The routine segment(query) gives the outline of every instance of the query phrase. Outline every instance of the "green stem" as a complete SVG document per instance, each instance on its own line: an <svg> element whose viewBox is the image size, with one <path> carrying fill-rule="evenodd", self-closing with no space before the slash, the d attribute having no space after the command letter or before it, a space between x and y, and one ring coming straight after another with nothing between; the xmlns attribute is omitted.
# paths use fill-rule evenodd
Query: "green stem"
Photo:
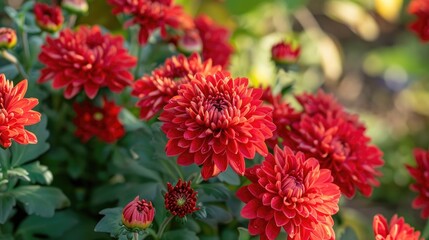
<svg viewBox="0 0 429 240"><path fill-rule="evenodd" d="M133 232L133 240L139 240L139 235L137 231Z"/></svg>
<svg viewBox="0 0 429 240"><path fill-rule="evenodd" d="M135 79L139 78L140 63L141 59L141 52L143 47L138 43L138 39L137 42L137 47L138 45L137 54L137 65L135 70L134 77Z"/></svg>
<svg viewBox="0 0 429 240"><path fill-rule="evenodd" d="M174 215L173 215L169 216L170 217L164 219L164 220L161 224L157 234L157 238L160 239L161 239L162 236L165 230L165 229L170 222L174 217Z"/></svg>
<svg viewBox="0 0 429 240"><path fill-rule="evenodd" d="M26 79L28 79L28 76L23 68L16 58L16 57L11 54L7 51L6 50L2 50L1 52L1 56L8 61L15 65L16 68L21 75Z"/></svg>
<svg viewBox="0 0 429 240"><path fill-rule="evenodd" d="M77 15L76 14L72 14L72 16L71 14L68 20L67 27L71 29L73 28L75 24L77 19Z"/></svg>
<svg viewBox="0 0 429 240"><path fill-rule="evenodd" d="M25 62L24 66L26 71L28 71L30 63L29 65L30 60L30 52L29 48L28 37L27 33L23 30L22 31L22 39L24 51L25 61L23 62Z"/></svg>
<svg viewBox="0 0 429 240"><path fill-rule="evenodd" d="M426 223L425 227L422 234L423 239L428 239L429 235L429 218Z"/></svg>

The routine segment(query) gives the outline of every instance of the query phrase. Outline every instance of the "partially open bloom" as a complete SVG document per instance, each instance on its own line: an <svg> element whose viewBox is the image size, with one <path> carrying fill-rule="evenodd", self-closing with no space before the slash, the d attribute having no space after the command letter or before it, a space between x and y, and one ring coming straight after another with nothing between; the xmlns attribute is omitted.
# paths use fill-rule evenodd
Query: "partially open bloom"
<svg viewBox="0 0 429 240"><path fill-rule="evenodd" d="M385 217L380 214L374 215L373 224L373 228L375 240L423 240L423 238L420 238L420 232L415 230L408 224L405 221L402 217L398 218L399 217L395 214L390 221L390 223L388 223Z"/></svg>
<svg viewBox="0 0 429 240"><path fill-rule="evenodd" d="M37 137L32 133L25 129L24 127L38 123L41 118L41 113L32 110L38 103L38 99L34 98L25 98L24 96L27 90L28 83L26 79L20 82L14 87L12 82L6 79L5 74L0 74L0 143L3 148L7 148L11 146L13 140L20 144L33 144L37 143Z"/></svg>
<svg viewBox="0 0 429 240"><path fill-rule="evenodd" d="M417 19L410 25L410 29L416 33L423 42L425 42L429 41L429 2L426 0L412 0L409 5L408 9L408 13L416 15Z"/></svg>
<svg viewBox="0 0 429 240"><path fill-rule="evenodd" d="M295 153L287 147L282 151L277 145L274 150L274 155L269 154L262 163L246 170L246 176L252 183L237 190L237 197L246 204L240 214L245 218L250 219L248 227L249 233L253 235L260 235L260 239L276 239L282 227L286 231L289 240L317 239L321 240L328 239L335 239L335 234L333 228L334 222L331 216L339 211L338 202L341 194L338 186L332 183L333 179L328 169L320 169L318 161L313 158L306 158L302 152Z"/></svg>
<svg viewBox="0 0 429 240"><path fill-rule="evenodd" d="M410 186L411 189L419 194L414 200L412 204L413 208L422 209L421 217L425 219L429 218L429 187L428 183L429 169L429 152L422 149L414 149L414 155L417 165L416 167L412 167L408 165L406 166L410 174L416 181L415 183Z"/></svg>
<svg viewBox="0 0 429 240"><path fill-rule="evenodd" d="M182 7L173 3L173 0L136 0L132 1L128 0L127 1L121 0L108 0L108 2L114 6L113 11L114 14L118 14L123 13L132 15L132 19L125 23L126 27L136 24L140 25L139 38L140 44L145 44L153 31L159 27L161 30L161 35L165 37L167 35L166 28L167 27L188 29L193 27L192 18L183 11Z"/></svg>
<svg viewBox="0 0 429 240"><path fill-rule="evenodd" d="M86 0L62 0L61 4L62 8L63 8L72 13L79 14L83 14L88 12L88 4Z"/></svg>
<svg viewBox="0 0 429 240"><path fill-rule="evenodd" d="M271 50L271 54L272 58L276 63L285 64L291 64L297 62L298 58L299 58L301 49L299 45L294 46L292 43L282 41L272 46Z"/></svg>
<svg viewBox="0 0 429 240"><path fill-rule="evenodd" d="M118 106L112 101L108 101L107 99L103 99L103 105L100 107L93 105L93 103L89 101L86 101L82 103L74 103L73 107L75 111L76 115L72 122L76 125L76 130L75 135L80 138L83 142L87 142L91 137L95 136L106 142L111 143L122 137L125 133L124 127L118 119L118 116L122 108Z"/></svg>
<svg viewBox="0 0 429 240"><path fill-rule="evenodd" d="M296 97L303 106L303 110L298 116L293 119L286 119L285 122L290 121L291 123L278 130L279 135L283 140L283 145L291 147L294 151L301 151L309 157L314 157L319 161L321 168L325 168L330 169L334 178L334 183L338 185L344 195L350 198L354 196L356 188L365 196L370 196L372 192L372 186L378 186L379 183L376 177L382 175L376 168L383 165L382 153L377 147L370 144L370 138L365 135L365 127L357 119L356 115L351 115L346 112L336 103L329 103L334 98L326 98L324 94L317 95L305 94Z"/></svg>
<svg viewBox="0 0 429 240"><path fill-rule="evenodd" d="M46 65L42 70L38 82L43 83L53 78L53 88L65 88L64 96L69 99L75 96L83 89L88 97L94 98L101 87L107 87L114 92L120 92L125 87L133 83L133 76L130 71L136 64L136 58L130 55L123 46L123 38L120 36L113 36L109 34L103 34L98 26L90 27L82 26L75 33L69 29L62 31L56 40L48 36L39 56L39 60Z"/></svg>
<svg viewBox="0 0 429 240"><path fill-rule="evenodd" d="M272 136L272 132L275 128L270 116L271 108L262 105L260 98L262 94L262 89L248 88L248 80L244 78L233 79L226 73L219 72L213 75L205 75L197 74L191 82L181 85L177 96L173 97L165 107L159 119L164 123L161 128L167 136L168 140L166 147L167 156L179 155L177 160L179 165L189 165L193 163L202 166L201 174L205 180L226 170L228 163L237 174L243 175L245 170L245 163L244 158L253 159L256 151L265 157L268 151L264 141Z"/></svg>
<svg viewBox="0 0 429 240"><path fill-rule="evenodd" d="M202 41L198 31L192 30L188 31L186 31L182 36L181 35L177 41L177 47L180 52L187 54L196 53L200 53L202 49Z"/></svg>
<svg viewBox="0 0 429 240"><path fill-rule="evenodd" d="M147 75L136 81L133 87L132 94L140 99L139 100L136 105L141 108L140 116L142 119L149 120L161 111L171 98L176 95L180 85L186 83L188 83L193 76L198 73L205 75L209 74L213 74L221 69L221 67L212 65L212 61L210 60L203 62L198 54L193 54L188 59L185 55L174 56L166 60L164 64L153 71L152 71L151 75Z"/></svg>
<svg viewBox="0 0 429 240"><path fill-rule="evenodd" d="M150 201L146 201L145 199L139 199L139 195L136 198L125 206L122 213L122 222L128 229L136 231L148 229L153 221L155 214L155 209Z"/></svg>
<svg viewBox="0 0 429 240"><path fill-rule="evenodd" d="M15 30L10 28L1 27L0 30L0 50L4 48L6 49L10 49L14 47L16 45L17 41L17 36Z"/></svg>
<svg viewBox="0 0 429 240"><path fill-rule="evenodd" d="M60 8L56 6L50 6L46 4L42 3L35 3L34 7L34 11L36 23L42 30L52 33L56 32L61 28L64 21L64 17L63 16Z"/></svg>
<svg viewBox="0 0 429 240"><path fill-rule="evenodd" d="M191 181L186 182L179 179L178 183L173 187L170 182L167 185L168 190L164 197L165 199L165 207L170 213L181 218L200 209L196 207L197 196L197 192L191 188Z"/></svg>
<svg viewBox="0 0 429 240"><path fill-rule="evenodd" d="M198 30L201 39L203 44L202 55L205 60L212 58L213 64L220 65L224 68L228 67L229 62L233 49L229 41L230 33L228 29L218 25L210 18L206 14L198 17L194 20L195 26Z"/></svg>

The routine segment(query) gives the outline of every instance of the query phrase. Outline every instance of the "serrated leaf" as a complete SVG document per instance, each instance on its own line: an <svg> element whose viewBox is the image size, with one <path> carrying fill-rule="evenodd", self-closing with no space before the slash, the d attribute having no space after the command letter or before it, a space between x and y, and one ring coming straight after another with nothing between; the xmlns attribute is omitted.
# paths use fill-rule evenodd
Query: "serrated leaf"
<svg viewBox="0 0 429 240"><path fill-rule="evenodd" d="M7 171L7 175L13 177L17 177L23 180L30 182L30 178L28 176L29 174L25 169L21 168L13 168L15 169L10 169Z"/></svg>
<svg viewBox="0 0 429 240"><path fill-rule="evenodd" d="M187 229L178 229L180 230L176 230L165 232L163 236L162 235L162 240L197 240L199 239L196 234L196 233Z"/></svg>
<svg viewBox="0 0 429 240"><path fill-rule="evenodd" d="M10 192L17 198L18 202L22 203L25 210L29 215L34 214L44 217L51 217L54 215L55 209L58 209L66 207L70 205L68 198L63 194L61 190L53 187L44 187L36 185L30 186L21 186L14 189Z"/></svg>
<svg viewBox="0 0 429 240"><path fill-rule="evenodd" d="M41 120L38 124L27 127L27 130L34 133L37 136L38 142L37 144L32 144L22 145L17 143L13 143L11 147L12 155L11 167L15 167L23 164L35 159L45 152L49 149L49 145L47 142L48 136L49 138L49 133L47 129L47 117L43 114Z"/></svg>
<svg viewBox="0 0 429 240"><path fill-rule="evenodd" d="M99 221L95 227L94 231L97 232L103 232L110 233L111 238L112 237L117 237L119 234L121 228L121 224L122 208L120 207L116 207L118 208L113 208L105 209L100 212L101 215L105 216Z"/></svg>
<svg viewBox="0 0 429 240"><path fill-rule="evenodd" d="M11 195L6 193L7 194L0 194L0 224L4 224L8 218L12 210L16 203L15 197Z"/></svg>
<svg viewBox="0 0 429 240"><path fill-rule="evenodd" d="M52 218L45 218L38 216L33 215L27 217L19 226L16 235L23 237L31 238L35 235L41 235L49 237L58 239L68 230L75 226L79 221L77 217L73 212L69 211L64 211L56 213Z"/></svg>
<svg viewBox="0 0 429 240"><path fill-rule="evenodd" d="M53 175L52 174L46 166L42 165L37 161L32 163L24 165L21 167L24 169L28 172L28 176L31 182L34 183L38 183L46 185L52 184L51 183L53 179Z"/></svg>
<svg viewBox="0 0 429 240"><path fill-rule="evenodd" d="M221 173L218 175L218 179L223 182L225 182L232 185L236 186L240 185L240 179L238 175L233 171L231 167L228 167L226 171Z"/></svg>

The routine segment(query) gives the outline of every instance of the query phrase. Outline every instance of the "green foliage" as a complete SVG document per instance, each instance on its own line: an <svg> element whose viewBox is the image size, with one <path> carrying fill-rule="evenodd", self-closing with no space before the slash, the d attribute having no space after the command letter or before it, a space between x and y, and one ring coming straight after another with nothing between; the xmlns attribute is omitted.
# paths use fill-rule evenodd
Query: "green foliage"
<svg viewBox="0 0 429 240"><path fill-rule="evenodd" d="M14 206L15 206L16 201L15 197L11 194L9 193L0 193L0 224L4 224L10 215Z"/></svg>
<svg viewBox="0 0 429 240"><path fill-rule="evenodd" d="M191 231L187 229L178 229L180 230L176 230L165 232L161 239L164 240L197 240L199 239L195 232Z"/></svg>
<svg viewBox="0 0 429 240"><path fill-rule="evenodd" d="M94 231L99 232L104 232L109 233L111 237L118 237L120 233L122 221L121 219L122 213L122 208L120 207L116 207L118 208L114 208L104 209L99 213L105 216L99 221L95 227Z"/></svg>

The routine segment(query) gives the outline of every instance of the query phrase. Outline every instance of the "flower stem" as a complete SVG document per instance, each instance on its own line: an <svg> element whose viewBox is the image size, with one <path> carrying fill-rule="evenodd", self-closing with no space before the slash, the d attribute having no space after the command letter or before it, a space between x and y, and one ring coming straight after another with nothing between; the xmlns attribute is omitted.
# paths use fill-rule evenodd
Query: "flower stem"
<svg viewBox="0 0 429 240"><path fill-rule="evenodd" d="M133 240L139 240L139 235L137 231L133 232Z"/></svg>
<svg viewBox="0 0 429 240"><path fill-rule="evenodd" d="M72 14L72 16L71 14L68 20L67 27L71 29L73 28L75 24L77 19L77 15L76 14Z"/></svg>
<svg viewBox="0 0 429 240"><path fill-rule="evenodd" d="M424 227L422 235L423 239L427 239L429 236L429 218L426 223L425 228Z"/></svg>
<svg viewBox="0 0 429 240"><path fill-rule="evenodd" d="M1 56L13 64L14 64L19 73L26 79L28 79L28 75L27 75L22 67L16 58L16 57L11 54L7 51L6 50L2 50L0 54L1 54Z"/></svg>
<svg viewBox="0 0 429 240"><path fill-rule="evenodd" d="M165 230L165 229L169 223L174 217L174 215L173 215L169 216L170 217L164 219L164 220L161 224L157 234L158 239L161 239L162 236Z"/></svg>
<svg viewBox="0 0 429 240"><path fill-rule="evenodd" d="M140 65L141 57L141 52L143 47L138 43L138 40L137 42L138 49L137 52L137 65L135 70L134 77L136 80L139 76Z"/></svg>
<svg viewBox="0 0 429 240"><path fill-rule="evenodd" d="M30 52L29 48L28 37L27 33L23 30L22 31L22 39L24 51L25 58L24 63L25 61L25 69L28 70L30 63L29 65L30 57Z"/></svg>

